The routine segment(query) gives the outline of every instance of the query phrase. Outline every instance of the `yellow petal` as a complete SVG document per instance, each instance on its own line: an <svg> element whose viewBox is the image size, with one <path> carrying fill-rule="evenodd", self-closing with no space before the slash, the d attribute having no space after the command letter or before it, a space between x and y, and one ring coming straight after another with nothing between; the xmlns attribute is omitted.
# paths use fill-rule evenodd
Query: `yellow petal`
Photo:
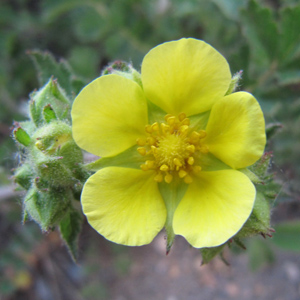
<svg viewBox="0 0 300 300"><path fill-rule="evenodd" d="M77 144L85 150L99 156L112 156L117 154L136 144L136 139L146 134L144 130L147 120L147 108L146 101L141 88L138 84L128 79L115 75L106 75L95 80L85 87L80 93L75 100L72 108L73 136Z"/></svg>
<svg viewBox="0 0 300 300"><path fill-rule="evenodd" d="M132 246L137 246L150 243L153 239L163 227L166 220L166 208L158 189L157 184L153 178L155 174L149 171L145 172L141 170L131 169L116 167L109 167L100 170L88 179L83 189L81 198L83 210L91 226L107 239L116 243Z"/></svg>
<svg viewBox="0 0 300 300"><path fill-rule="evenodd" d="M265 129L265 124L263 114L259 105L255 98L251 94L244 92L238 92L225 97L216 103L212 109L206 129L207 137L204 142L208 147L210 152L227 164L233 168L243 168L251 165L262 156L266 142Z"/></svg>
<svg viewBox="0 0 300 300"><path fill-rule="evenodd" d="M224 243L239 231L248 218L252 210L255 199L256 192L254 187L249 178L240 172L235 170L221 170L223 171L205 172L200 172L199 174L190 185L185 195L179 204L174 214L173 227L175 233L184 236L191 245L197 248L208 247L214 247Z"/></svg>
<svg viewBox="0 0 300 300"><path fill-rule="evenodd" d="M210 109L217 99L224 96L228 88L231 81L231 73L226 59L217 51L205 42L190 38L165 43L153 48L145 57L142 64L142 80L145 93L148 99L168 113L177 115L184 111L188 116L200 113Z"/></svg>

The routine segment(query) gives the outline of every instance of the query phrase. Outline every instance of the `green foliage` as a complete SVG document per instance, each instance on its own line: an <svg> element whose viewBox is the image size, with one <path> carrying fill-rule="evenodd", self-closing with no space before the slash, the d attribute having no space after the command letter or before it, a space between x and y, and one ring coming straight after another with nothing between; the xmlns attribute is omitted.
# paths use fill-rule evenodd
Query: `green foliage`
<svg viewBox="0 0 300 300"><path fill-rule="evenodd" d="M38 223L43 231L48 231L59 225L62 237L65 241L73 258L77 259L77 241L81 226L82 218L80 214L74 210L72 202L75 200L89 174L82 166L83 158L81 150L73 140L70 122L70 115L71 103L64 90L60 86L56 80L52 79L54 72L60 75L60 69L65 67L51 60L51 64L47 65L48 69L40 72L41 78L47 74L51 77L41 89L32 93L29 106L28 105L30 120L15 124L14 136L20 150L20 167L15 170L15 182L26 191L23 203L24 221L31 219ZM45 61L37 62L37 69L44 70L46 61L50 56L46 56ZM61 76L66 76L63 72Z"/></svg>

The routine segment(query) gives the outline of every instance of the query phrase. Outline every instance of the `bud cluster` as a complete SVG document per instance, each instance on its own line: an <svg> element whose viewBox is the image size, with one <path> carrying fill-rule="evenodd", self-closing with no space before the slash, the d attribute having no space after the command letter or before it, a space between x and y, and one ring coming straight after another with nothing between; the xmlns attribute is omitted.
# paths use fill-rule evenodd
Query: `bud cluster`
<svg viewBox="0 0 300 300"><path fill-rule="evenodd" d="M82 187L84 183L90 174L82 167L83 158L81 149L77 146L72 137L70 112L71 106L71 102L56 80L51 78L45 86L31 94L28 109L29 120L19 123L15 122L14 126L13 135L19 147L20 166L14 172L14 179L17 184L27 191L23 201L24 217L24 221L31 219L37 222L43 231L47 231L58 225L62 226L66 221L70 220L70 216L81 219L80 214L74 211L72 200L79 200Z"/></svg>

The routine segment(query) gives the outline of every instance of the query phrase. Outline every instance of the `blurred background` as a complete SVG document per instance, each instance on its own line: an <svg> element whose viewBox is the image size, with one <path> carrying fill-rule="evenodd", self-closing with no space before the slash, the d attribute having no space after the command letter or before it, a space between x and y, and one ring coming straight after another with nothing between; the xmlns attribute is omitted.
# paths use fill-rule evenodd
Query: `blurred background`
<svg viewBox="0 0 300 300"><path fill-rule="evenodd" d="M129 300L146 299L166 300L227 299L245 299L300 300L300 290L300 135L300 3L296 0L210 0L117 0L0 0L0 218L0 299L64 300L101 299ZM201 256L198 250L190 248L182 238L178 237L170 254L166 258L164 234L160 234L150 245L136 248L124 247L107 242L85 223L79 241L79 264L73 263L56 230L44 236L34 222L22 224L21 193L15 190L10 170L18 165L15 145L10 136L13 121L26 120L25 109L29 93L39 87L36 70L27 52L33 50L50 51L58 61L64 58L70 65L75 75L87 83L95 78L108 63L118 59L132 62L135 68L139 69L143 56L153 47L163 42L183 37L192 37L205 40L223 54L229 62L232 73L243 70L241 89L253 93L259 101L264 111L267 123L281 123L280 129L270 142L267 150L273 152L272 170L276 173L276 180L283 186L273 207L272 226L277 230L272 239L257 238L246 241L247 251L233 250L224 254L231 265L227 267L218 257L207 265L201 267Z"/></svg>

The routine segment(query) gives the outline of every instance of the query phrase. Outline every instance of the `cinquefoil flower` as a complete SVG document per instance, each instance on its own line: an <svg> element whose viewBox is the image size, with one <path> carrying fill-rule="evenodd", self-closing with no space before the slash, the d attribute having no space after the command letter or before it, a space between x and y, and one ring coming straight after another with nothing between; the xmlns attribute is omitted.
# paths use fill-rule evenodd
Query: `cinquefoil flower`
<svg viewBox="0 0 300 300"><path fill-rule="evenodd" d="M182 39L159 45L150 51L144 58L141 69L141 80L133 80L117 75L108 75L98 78L85 87L75 100L72 112L74 138L79 146L89 152L102 157L95 165L100 169L89 178L84 187L81 198L83 210L90 224L102 235L110 241L126 245L141 245L149 243L165 225L168 235L168 249L171 245L175 235L183 235L193 247L212 247L221 245L237 233L251 214L256 194L255 188L249 178L240 171L258 160L263 153L266 140L263 114L257 100L248 92L237 92L226 95L231 82L231 73L227 62L224 57L211 46L202 41L194 39Z"/></svg>

